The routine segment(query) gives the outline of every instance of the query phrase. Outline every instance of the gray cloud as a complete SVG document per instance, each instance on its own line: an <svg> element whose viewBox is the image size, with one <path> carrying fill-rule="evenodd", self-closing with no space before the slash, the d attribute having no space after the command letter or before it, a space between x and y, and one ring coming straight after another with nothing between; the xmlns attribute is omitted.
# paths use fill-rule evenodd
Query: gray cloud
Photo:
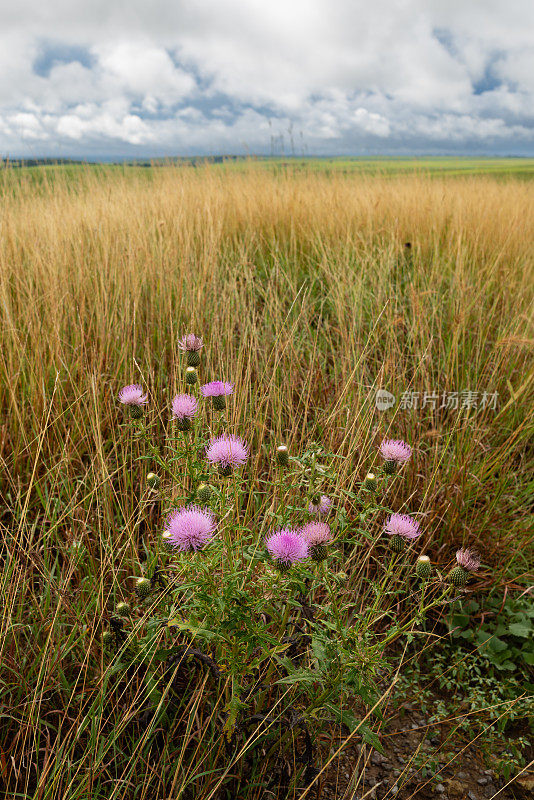
<svg viewBox="0 0 534 800"><path fill-rule="evenodd" d="M128 5L114 0L52 0L45 6L36 0L22 0L4 10L0 41L0 150L3 154L68 156L192 154L196 153L281 151L283 137L285 151L317 153L406 152L471 152L534 154L534 58L533 54L534 6L530 0L403 0L283 0L153 0L129 0Z"/></svg>

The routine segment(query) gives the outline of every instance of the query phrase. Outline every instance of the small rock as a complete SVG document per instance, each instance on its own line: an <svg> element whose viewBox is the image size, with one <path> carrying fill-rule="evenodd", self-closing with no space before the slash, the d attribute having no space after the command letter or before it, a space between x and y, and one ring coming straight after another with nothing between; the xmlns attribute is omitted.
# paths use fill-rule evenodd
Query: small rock
<svg viewBox="0 0 534 800"><path fill-rule="evenodd" d="M443 784L440 783L435 786L435 791L440 794L445 792L445 788Z"/></svg>
<svg viewBox="0 0 534 800"><path fill-rule="evenodd" d="M456 776L458 780L465 780L469 777L468 776L465 772L461 771L462 772L458 772Z"/></svg>
<svg viewBox="0 0 534 800"><path fill-rule="evenodd" d="M492 776L494 775L494 771L490 769L486 770L484 772L485 775Z"/></svg>
<svg viewBox="0 0 534 800"><path fill-rule="evenodd" d="M416 723L412 723L411 728L413 730L415 730L419 728L419 725Z"/></svg>
<svg viewBox="0 0 534 800"><path fill-rule="evenodd" d="M487 784L489 781L490 780L486 777L482 777L477 780L477 782L478 784L483 786Z"/></svg>
<svg viewBox="0 0 534 800"><path fill-rule="evenodd" d="M471 789L468 793L468 798L469 796L470 800L477 800L477 796L475 794Z"/></svg>
<svg viewBox="0 0 534 800"><path fill-rule="evenodd" d="M398 785L396 783L391 789L390 791L392 795L396 795L398 793L399 789Z"/></svg>
<svg viewBox="0 0 534 800"><path fill-rule="evenodd" d="M534 796L534 774L524 774L515 779L516 785L520 786L523 791L530 796Z"/></svg>

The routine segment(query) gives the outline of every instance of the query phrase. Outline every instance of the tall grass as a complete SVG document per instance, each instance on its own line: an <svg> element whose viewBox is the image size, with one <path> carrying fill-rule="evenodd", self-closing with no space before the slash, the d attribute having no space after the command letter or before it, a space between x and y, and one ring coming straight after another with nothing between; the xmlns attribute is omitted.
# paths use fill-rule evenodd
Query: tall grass
<svg viewBox="0 0 534 800"><path fill-rule="evenodd" d="M272 445L284 440L295 453L311 438L344 456L338 478L340 489L359 483L385 433L411 441L417 451L396 501L422 513L425 532L421 547L445 568L456 545L476 546L485 556L479 587L495 583L513 588L524 583L532 553L531 527L533 403L533 192L531 183L478 178L372 177L298 172L273 175L253 166L244 171L170 166L153 170L48 171L39 179L7 170L2 173L0 264L1 349L0 354L0 419L2 576L0 770L9 797L129 798L164 797L157 759L175 758L194 765L193 777L209 750L194 722L203 701L202 686L193 693L179 725L185 754L175 753L167 740L158 754L140 743L124 754L121 729L136 715L135 688L114 688L111 701L106 688L110 680L97 641L108 604L127 595L129 575L137 574L160 524L156 509L138 510L144 482L117 420L116 393L124 383L142 382L154 397L172 397L178 382L177 336L193 330L208 342L204 376L233 380L240 386L231 421L252 440L254 459L247 481L256 486ZM375 409L375 392L379 387L393 392L498 392L497 410ZM375 567L371 552L352 571L349 591L360 591ZM186 770L176 777L175 796L197 796Z"/></svg>

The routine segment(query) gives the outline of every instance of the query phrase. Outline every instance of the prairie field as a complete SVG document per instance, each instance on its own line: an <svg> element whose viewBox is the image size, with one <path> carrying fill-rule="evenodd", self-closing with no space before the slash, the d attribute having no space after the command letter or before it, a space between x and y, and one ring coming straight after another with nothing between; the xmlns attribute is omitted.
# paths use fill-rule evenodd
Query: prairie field
<svg viewBox="0 0 534 800"><path fill-rule="evenodd" d="M199 671L170 723L137 724L146 706L139 676L104 657L100 640L115 603L132 600L132 576L145 575L167 506L146 488L146 473L158 470L126 426L116 397L124 384L141 384L148 394L154 436L161 447L169 423L171 398L184 387L179 338L191 331L204 339L200 383L218 378L236 384L227 412L227 427L250 442L251 455L241 480L240 529L266 535L273 515L269 484L283 507L291 504L296 483L274 481L271 464L278 444L285 443L296 458L314 442L336 467L325 475L325 489L340 512L347 538L362 523L356 493L369 471L379 472L378 448L384 437L410 442L414 455L387 488L387 507L417 515L422 531L410 552L429 556L439 576L448 573L458 547L477 549L483 562L457 603L475 603L471 624L477 629L513 602L512 633L496 637L511 651L507 661L478 667L496 685L517 681L495 704L504 704L504 712L489 717L484 704L467 711L480 718L492 760L506 749L498 735L523 737L533 680L529 667L514 660L518 644L532 642L532 630L517 628L519 617L532 621L534 381L534 202L531 164L518 165L518 176L490 164L487 172L322 168L298 166L267 169L262 164L130 167L4 169L1 174L0 247L0 538L2 555L0 665L0 797L29 799L299 797L359 797L365 795L366 748L387 734L389 714L420 691L399 681L415 670L411 639L383 652L392 670L377 682L385 704L358 752L351 749L361 738L338 723L320 734L316 784L308 791L293 777L277 790L267 786L268 757L243 778L207 721L219 713L208 701L209 676ZM403 602L388 595L375 600L373 586L382 575L381 513L366 518L368 535L340 549L337 569L345 574L344 597L366 608L403 616ZM432 797L429 773L451 775L447 752L462 755L479 733L460 728L439 755L427 754L397 797ZM453 647L438 606L424 631L435 650ZM504 773L502 798L515 796L508 785L527 763L520 742L507 760L517 772ZM394 397L389 408L376 407L379 389ZM384 615L373 630L383 636L390 618ZM459 717L465 697L447 714ZM343 778L348 752L352 778Z"/></svg>

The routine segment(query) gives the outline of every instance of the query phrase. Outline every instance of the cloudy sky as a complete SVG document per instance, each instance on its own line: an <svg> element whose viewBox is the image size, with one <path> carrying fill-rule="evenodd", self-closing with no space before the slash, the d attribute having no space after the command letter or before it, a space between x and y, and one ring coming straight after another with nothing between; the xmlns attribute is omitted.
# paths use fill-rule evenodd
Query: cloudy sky
<svg viewBox="0 0 534 800"><path fill-rule="evenodd" d="M0 0L0 156L130 157L227 153L280 154L413 154L442 153L534 155L534 0L46 0Z"/></svg>

